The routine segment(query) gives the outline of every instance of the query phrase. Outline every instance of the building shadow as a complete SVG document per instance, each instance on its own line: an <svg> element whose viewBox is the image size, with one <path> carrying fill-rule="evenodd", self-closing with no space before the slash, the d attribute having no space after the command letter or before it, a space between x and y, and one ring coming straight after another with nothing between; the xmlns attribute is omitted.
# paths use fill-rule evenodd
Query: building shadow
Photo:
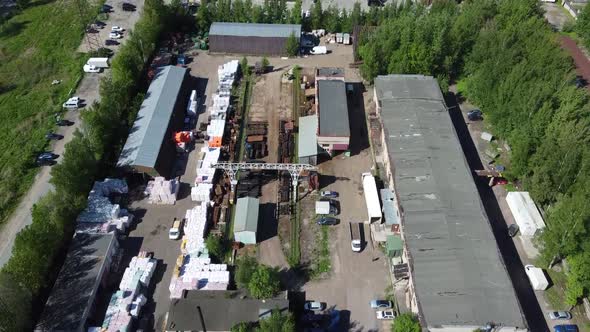
<svg viewBox="0 0 590 332"><path fill-rule="evenodd" d="M347 99L349 116L350 130L350 141L349 148L351 155L357 155L362 151L370 147L369 142L369 137L365 113L364 100L363 94L364 86L361 82L347 82ZM348 90L348 87L352 87L352 90Z"/></svg>
<svg viewBox="0 0 590 332"><path fill-rule="evenodd" d="M513 241L508 235L507 228L507 224L503 216L498 202L491 187L488 184L488 179L479 177L472 172L476 186L482 201L502 258L512 283L522 311L524 315L530 331L549 331L543 312L539 304L525 272L524 267ZM476 146L471 137L455 95L449 92L445 97L445 101L449 109L449 113L457 134L469 166L473 170L483 169L483 165L479 156Z"/></svg>
<svg viewBox="0 0 590 332"><path fill-rule="evenodd" d="M257 230L257 242L263 242L278 235L278 222L276 218L276 203L265 203L259 205L259 214Z"/></svg>

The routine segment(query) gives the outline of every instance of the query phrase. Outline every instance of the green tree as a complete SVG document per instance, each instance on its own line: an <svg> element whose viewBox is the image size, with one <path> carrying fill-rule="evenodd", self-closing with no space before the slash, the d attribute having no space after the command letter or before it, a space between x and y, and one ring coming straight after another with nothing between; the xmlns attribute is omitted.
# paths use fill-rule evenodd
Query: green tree
<svg viewBox="0 0 590 332"><path fill-rule="evenodd" d="M203 32L208 31L211 24L211 17L212 15L209 9L209 2L206 0L202 0L197 10L196 17L195 19L197 27L200 32Z"/></svg>
<svg viewBox="0 0 590 332"><path fill-rule="evenodd" d="M392 332L421 332L421 328L419 323L417 319L413 314L409 313L403 313L396 317L393 323Z"/></svg>
<svg viewBox="0 0 590 332"><path fill-rule="evenodd" d="M358 1L354 3L352 11L350 16L350 20L351 28L353 28L358 25L363 25L363 19L361 7L359 2Z"/></svg>
<svg viewBox="0 0 590 332"><path fill-rule="evenodd" d="M256 332L295 332L295 321L293 315L289 312L282 313L278 310L274 309L272 312L270 317L260 320L259 323L260 327L256 328Z"/></svg>
<svg viewBox="0 0 590 332"><path fill-rule="evenodd" d="M240 66L242 75L245 79L246 78L250 75L250 69L247 58L245 57L243 57L240 62Z"/></svg>
<svg viewBox="0 0 590 332"><path fill-rule="evenodd" d="M313 5L311 9L311 25L312 29L320 29L322 28L323 20L323 11L322 7L321 0L317 0Z"/></svg>
<svg viewBox="0 0 590 332"><path fill-rule="evenodd" d="M215 234L209 234L206 239L205 242L206 247L209 253L213 255L217 260L221 262L224 259L226 250L222 237L214 235Z"/></svg>
<svg viewBox="0 0 590 332"><path fill-rule="evenodd" d="M302 0L295 0L293 8L291 9L289 22L292 24L301 24L302 22Z"/></svg>
<svg viewBox="0 0 590 332"><path fill-rule="evenodd" d="M0 332L21 331L30 330L32 326L30 326L32 319L31 315L32 299L30 292L26 289L8 274L0 270Z"/></svg>
<svg viewBox="0 0 590 332"><path fill-rule="evenodd" d="M274 296L279 292L280 288L280 282L278 272L277 270L267 266L259 265L252 275L248 283L248 290L252 296L259 299L263 299L270 298Z"/></svg>
<svg viewBox="0 0 590 332"><path fill-rule="evenodd" d="M237 259L236 267L235 280L239 288L248 288L248 284L252 277L252 276L258 267L258 263L254 257L248 256L244 256Z"/></svg>
<svg viewBox="0 0 590 332"><path fill-rule="evenodd" d="M253 330L250 323L246 322L241 322L234 326L230 329L230 332L250 332Z"/></svg>
<svg viewBox="0 0 590 332"><path fill-rule="evenodd" d="M261 64L263 68L263 70L265 73L267 69L270 65L270 62L266 56L264 56L261 61Z"/></svg>
<svg viewBox="0 0 590 332"><path fill-rule="evenodd" d="M297 37L296 37L294 33L291 33L286 42L285 49L286 47L286 53L290 56L294 56L298 55L299 51L299 41Z"/></svg>

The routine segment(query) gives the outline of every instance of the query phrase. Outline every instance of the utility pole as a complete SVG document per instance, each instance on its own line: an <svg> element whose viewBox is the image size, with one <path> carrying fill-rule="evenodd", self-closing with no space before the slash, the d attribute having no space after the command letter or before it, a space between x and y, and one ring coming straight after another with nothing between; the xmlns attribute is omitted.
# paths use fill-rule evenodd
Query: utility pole
<svg viewBox="0 0 590 332"><path fill-rule="evenodd" d="M100 46L100 42L98 38L98 33L93 31L89 31L89 29L96 30L95 24L90 24L91 15L88 14L88 4L86 0L74 0L74 5L77 7L79 16L80 24L83 30L85 37L88 52L92 51L96 51Z"/></svg>

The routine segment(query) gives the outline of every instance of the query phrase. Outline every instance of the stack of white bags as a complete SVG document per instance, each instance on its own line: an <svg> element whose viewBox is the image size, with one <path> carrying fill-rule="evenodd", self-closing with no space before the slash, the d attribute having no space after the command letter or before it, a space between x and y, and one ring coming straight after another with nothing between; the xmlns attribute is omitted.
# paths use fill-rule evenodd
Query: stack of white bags
<svg viewBox="0 0 590 332"><path fill-rule="evenodd" d="M160 204L175 205L179 188L179 183L177 179L166 180L162 177L156 177L153 181L149 181L146 188L145 192L148 196L148 202L151 204Z"/></svg>
<svg viewBox="0 0 590 332"><path fill-rule="evenodd" d="M124 194L128 193L128 187L125 180L106 178L103 182L99 181L95 182L92 189L89 194L87 207L77 216L77 232L98 233L105 233L119 231L124 232L131 224L133 220L133 216L127 210L123 209L117 204L112 204L108 197L112 194Z"/></svg>
<svg viewBox="0 0 590 332"><path fill-rule="evenodd" d="M201 151L204 153L203 159L197 162L197 171L196 169L197 176L195 180L195 185L198 185L202 183L211 184L215 175L216 169L210 167L217 163L219 159L220 155L220 148L213 148L203 147Z"/></svg>

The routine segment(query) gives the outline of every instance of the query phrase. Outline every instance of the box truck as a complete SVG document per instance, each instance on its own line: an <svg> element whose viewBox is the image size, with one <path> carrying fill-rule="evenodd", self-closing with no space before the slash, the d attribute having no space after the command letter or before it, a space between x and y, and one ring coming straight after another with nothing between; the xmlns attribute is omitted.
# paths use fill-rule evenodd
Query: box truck
<svg viewBox="0 0 590 332"><path fill-rule="evenodd" d="M549 283L542 269L529 264L525 266L525 271L527 275L534 290L543 290L548 289Z"/></svg>
<svg viewBox="0 0 590 332"><path fill-rule="evenodd" d="M353 252L360 252L362 249L362 241L360 231L360 227L363 227L363 223L350 222L349 225L350 229L351 243L351 248Z"/></svg>
<svg viewBox="0 0 590 332"><path fill-rule="evenodd" d="M109 66L109 58L104 57L106 58L89 58L86 64L90 66L93 66L99 68L108 68Z"/></svg>

